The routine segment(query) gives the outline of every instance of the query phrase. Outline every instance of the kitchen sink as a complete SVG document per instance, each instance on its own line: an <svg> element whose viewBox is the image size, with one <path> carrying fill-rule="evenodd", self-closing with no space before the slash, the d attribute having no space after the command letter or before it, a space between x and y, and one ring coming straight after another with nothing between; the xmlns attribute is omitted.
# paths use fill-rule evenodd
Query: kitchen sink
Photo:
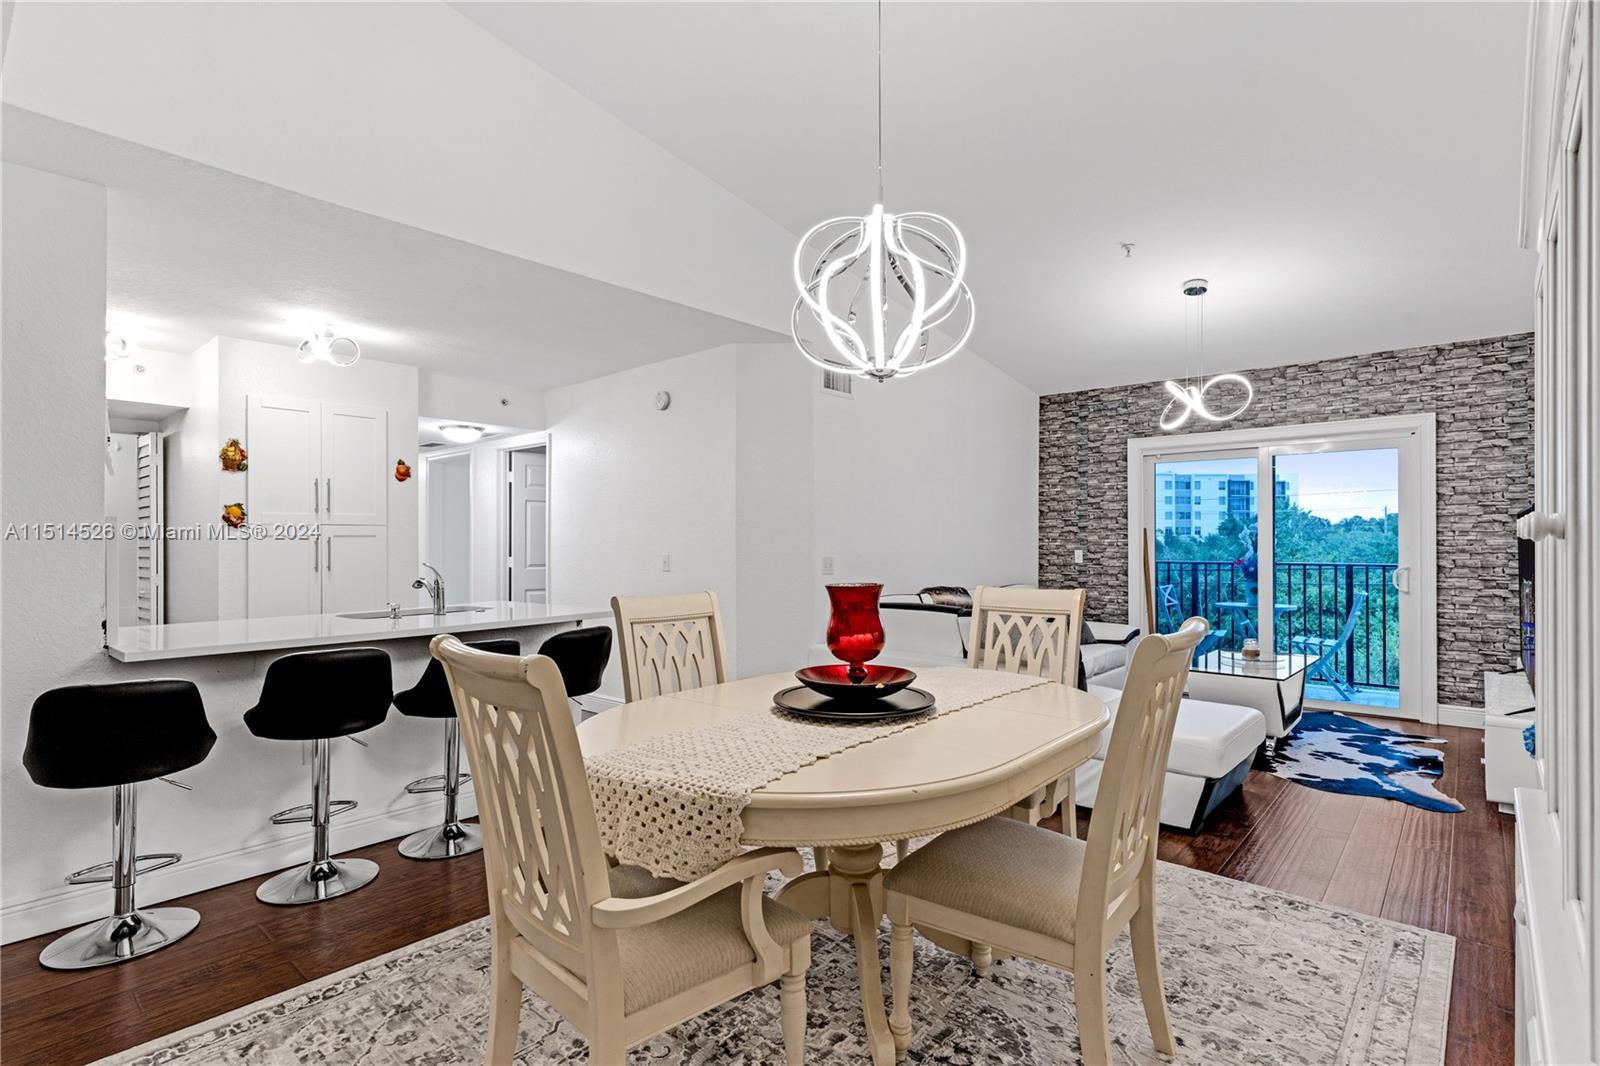
<svg viewBox="0 0 1600 1066"><path fill-rule="evenodd" d="M386 609L381 610L341 613L338 617L353 619L380 619L390 617L390 611ZM489 611L488 607L468 605L457 605L445 607L445 614L470 612L475 613ZM398 615L405 617L423 616L433 614L432 609L427 607L402 608Z"/></svg>

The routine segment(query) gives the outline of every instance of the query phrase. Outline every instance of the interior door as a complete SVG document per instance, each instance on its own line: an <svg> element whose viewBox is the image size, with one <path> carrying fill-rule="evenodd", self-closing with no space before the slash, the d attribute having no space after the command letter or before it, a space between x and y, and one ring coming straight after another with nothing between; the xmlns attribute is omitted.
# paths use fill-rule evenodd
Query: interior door
<svg viewBox="0 0 1600 1066"><path fill-rule="evenodd" d="M392 599L399 600L401 596L388 588L387 531L383 526L361 525L351 526L323 524L320 529L321 614L380 609Z"/></svg>
<svg viewBox="0 0 1600 1066"><path fill-rule="evenodd" d="M324 403L321 407L322 521L343 525L383 525L386 520L387 481L386 473L392 460L388 455L387 410L380 408L346 404Z"/></svg>
<svg viewBox="0 0 1600 1066"><path fill-rule="evenodd" d="M548 602L548 554L547 543L548 467L546 449L538 448L511 452L508 480L509 496L509 550L508 557L509 585L508 598L517 602L543 604Z"/></svg>
<svg viewBox="0 0 1600 1066"><path fill-rule="evenodd" d="M246 443L251 456L246 477L246 506L252 522L291 525L311 525L321 518L320 405L314 401L277 396L251 395L247 403Z"/></svg>

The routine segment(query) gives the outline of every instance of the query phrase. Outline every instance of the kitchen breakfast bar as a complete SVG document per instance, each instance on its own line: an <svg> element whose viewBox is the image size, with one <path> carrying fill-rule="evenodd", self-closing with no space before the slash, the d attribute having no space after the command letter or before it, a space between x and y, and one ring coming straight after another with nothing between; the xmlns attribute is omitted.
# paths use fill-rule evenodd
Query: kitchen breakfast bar
<svg viewBox="0 0 1600 1066"><path fill-rule="evenodd" d="M436 634L453 633L468 641L510 640L531 654L549 637L585 624L610 625L610 608L481 601L447 608L442 616L425 607L108 628L103 655L84 662L78 678L88 684L175 679L195 684L215 743L202 760L171 776L182 789L150 781L138 787L138 845L141 852L182 853L185 861L151 871L141 862L137 882L140 909L179 895L306 864L319 828L298 823L312 820L307 801L332 803L331 854L440 826L441 797L415 788L420 779L441 779L450 723L391 711L383 677L386 656L389 689L397 693L417 685L430 661L429 642ZM64 788L39 792L39 815L57 826L58 849L18 853L8 860L52 879L105 862L109 817L104 790ZM263 701L263 684L271 664L291 654L372 649L383 654L332 656L330 673L303 675L288 692L297 727L275 734L245 725L245 713ZM9 933L23 936L94 919L106 913L107 887L76 883L5 915ZM316 737L318 717L347 718L357 702L372 726L333 726L325 738ZM312 795L326 761L333 797ZM470 786L461 798L459 817L470 818L475 811ZM121 819L132 829L132 796Z"/></svg>

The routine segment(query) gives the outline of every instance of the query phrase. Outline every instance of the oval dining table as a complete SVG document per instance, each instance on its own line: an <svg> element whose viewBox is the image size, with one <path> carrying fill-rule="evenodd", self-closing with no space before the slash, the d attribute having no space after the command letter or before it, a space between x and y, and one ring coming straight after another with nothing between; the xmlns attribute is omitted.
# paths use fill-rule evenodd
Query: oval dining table
<svg viewBox="0 0 1600 1066"><path fill-rule="evenodd" d="M827 868L788 881L776 898L814 920L825 919L855 940L861 1000L872 1057L876 1066L891 1066L896 1056L881 989L878 931L883 913L883 843L936 834L1004 812L1092 757L1109 718L1106 704L1092 695L1059 683L1044 683L946 714L822 759L754 790L743 812L743 843L749 846L790 846L826 849ZM627 747L658 735L713 725L733 715L772 709L774 692L795 684L792 675L774 673L640 700L602 712L581 724L578 733L585 757ZM938 935L935 940L948 949L970 955L973 945Z"/></svg>

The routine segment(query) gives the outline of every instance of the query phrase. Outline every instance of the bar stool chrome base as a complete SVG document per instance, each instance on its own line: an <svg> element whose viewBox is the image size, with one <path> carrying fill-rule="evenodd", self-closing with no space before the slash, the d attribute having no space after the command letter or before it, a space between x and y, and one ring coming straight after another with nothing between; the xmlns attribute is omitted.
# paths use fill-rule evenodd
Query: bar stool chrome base
<svg viewBox="0 0 1600 1066"><path fill-rule="evenodd" d="M312 773L313 797L308 814L300 814L306 807L292 808L272 816L273 824L309 821L313 828L312 855L309 863L279 873L261 884L255 896L262 902L274 905L295 905L319 902L351 893L369 883L378 875L379 867L375 862L363 859L333 859L330 852L329 823L332 815L356 809L356 801L330 799L331 756L329 738L314 740Z"/></svg>
<svg viewBox="0 0 1600 1066"><path fill-rule="evenodd" d="M482 835L478 827L457 822L451 822L438 827L421 830L406 837L401 843L398 849L403 856L419 860L432 860L452 858L481 850L483 846Z"/></svg>
<svg viewBox="0 0 1600 1066"><path fill-rule="evenodd" d="M373 861L361 859L324 859L277 874L259 886L256 895L261 902L276 905L296 905L317 902L348 894L366 885L377 877L380 867Z"/></svg>
<svg viewBox="0 0 1600 1066"><path fill-rule="evenodd" d="M86 925L62 936L48 945L40 955L39 963L46 968L62 970L85 969L123 962L156 951L181 939L198 927L200 914L190 908L172 907L135 910L128 914L114 915Z"/></svg>
<svg viewBox="0 0 1600 1066"><path fill-rule="evenodd" d="M471 776L460 771L460 736L458 719L450 718L446 724L444 774L413 781L405 787L410 794L442 793L444 798L443 820L441 825L410 834L397 847L402 856L416 860L439 860L453 858L483 850L481 829L462 823L458 817L458 803L461 787L471 781Z"/></svg>

